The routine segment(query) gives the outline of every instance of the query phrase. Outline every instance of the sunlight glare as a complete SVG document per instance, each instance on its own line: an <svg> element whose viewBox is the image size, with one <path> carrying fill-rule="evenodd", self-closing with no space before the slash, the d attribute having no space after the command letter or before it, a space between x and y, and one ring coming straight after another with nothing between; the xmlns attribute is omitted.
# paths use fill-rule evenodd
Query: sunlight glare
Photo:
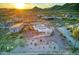
<svg viewBox="0 0 79 59"><path fill-rule="evenodd" d="M23 3L15 3L15 7L18 9L24 9L25 4Z"/></svg>

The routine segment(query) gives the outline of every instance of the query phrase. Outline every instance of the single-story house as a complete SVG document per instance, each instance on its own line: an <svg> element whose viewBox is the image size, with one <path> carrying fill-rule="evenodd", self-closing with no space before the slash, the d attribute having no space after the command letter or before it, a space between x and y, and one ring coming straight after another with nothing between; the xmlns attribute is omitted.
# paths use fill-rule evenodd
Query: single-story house
<svg viewBox="0 0 79 59"><path fill-rule="evenodd" d="M24 23L19 23L14 25L9 28L10 32L14 32L13 33L21 31L24 25L22 24Z"/></svg>
<svg viewBox="0 0 79 59"><path fill-rule="evenodd" d="M33 28L39 32L44 32L46 36L47 35L52 35L50 34L54 31L53 30L52 28L48 28L48 27L42 24L36 24L32 27L35 27Z"/></svg>
<svg viewBox="0 0 79 59"><path fill-rule="evenodd" d="M66 18L75 19L79 18L79 15L73 14L64 14L65 19Z"/></svg>

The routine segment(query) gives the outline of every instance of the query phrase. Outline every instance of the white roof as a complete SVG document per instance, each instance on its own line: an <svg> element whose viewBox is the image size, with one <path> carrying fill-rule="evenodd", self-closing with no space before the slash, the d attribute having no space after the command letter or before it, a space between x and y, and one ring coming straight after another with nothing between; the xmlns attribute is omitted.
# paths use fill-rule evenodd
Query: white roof
<svg viewBox="0 0 79 59"><path fill-rule="evenodd" d="M18 27L22 25L23 25L23 23L20 23L16 24L10 27L13 28Z"/></svg>
<svg viewBox="0 0 79 59"><path fill-rule="evenodd" d="M33 26L35 30L38 30L40 32L52 32L52 29L49 28L42 24L38 25L40 24Z"/></svg>

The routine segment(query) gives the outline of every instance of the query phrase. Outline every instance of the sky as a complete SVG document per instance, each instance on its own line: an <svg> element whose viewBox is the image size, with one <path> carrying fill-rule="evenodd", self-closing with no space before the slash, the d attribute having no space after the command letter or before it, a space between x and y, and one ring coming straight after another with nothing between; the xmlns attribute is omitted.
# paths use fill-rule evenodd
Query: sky
<svg viewBox="0 0 79 59"><path fill-rule="evenodd" d="M22 7L24 7L24 9L30 9L36 6L40 8L48 8L54 6L54 5L63 5L64 3L62 4L62 3L23 3L24 4L24 6L22 6ZM16 4L18 5L17 3L15 4L15 3L0 3L0 8L18 8L18 6L16 6ZM20 5L21 5L21 4ZM21 6L20 7L21 7Z"/></svg>

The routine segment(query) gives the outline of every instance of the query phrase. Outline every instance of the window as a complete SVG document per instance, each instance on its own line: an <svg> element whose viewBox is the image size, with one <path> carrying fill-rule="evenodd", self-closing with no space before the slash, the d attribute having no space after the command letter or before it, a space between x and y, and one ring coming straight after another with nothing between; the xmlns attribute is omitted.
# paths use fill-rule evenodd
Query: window
<svg viewBox="0 0 79 59"><path fill-rule="evenodd" d="M14 32L16 32L14 28L13 31Z"/></svg>
<svg viewBox="0 0 79 59"><path fill-rule="evenodd" d="M70 39L69 42L70 43L71 43Z"/></svg>
<svg viewBox="0 0 79 59"><path fill-rule="evenodd" d="M34 46L37 46L36 42L35 44L34 42Z"/></svg>
<svg viewBox="0 0 79 59"><path fill-rule="evenodd" d="M54 48L55 49L56 49L55 45Z"/></svg>
<svg viewBox="0 0 79 59"><path fill-rule="evenodd" d="M42 42L42 40L39 41Z"/></svg>
<svg viewBox="0 0 79 59"><path fill-rule="evenodd" d="M30 44L32 45L32 41Z"/></svg>

